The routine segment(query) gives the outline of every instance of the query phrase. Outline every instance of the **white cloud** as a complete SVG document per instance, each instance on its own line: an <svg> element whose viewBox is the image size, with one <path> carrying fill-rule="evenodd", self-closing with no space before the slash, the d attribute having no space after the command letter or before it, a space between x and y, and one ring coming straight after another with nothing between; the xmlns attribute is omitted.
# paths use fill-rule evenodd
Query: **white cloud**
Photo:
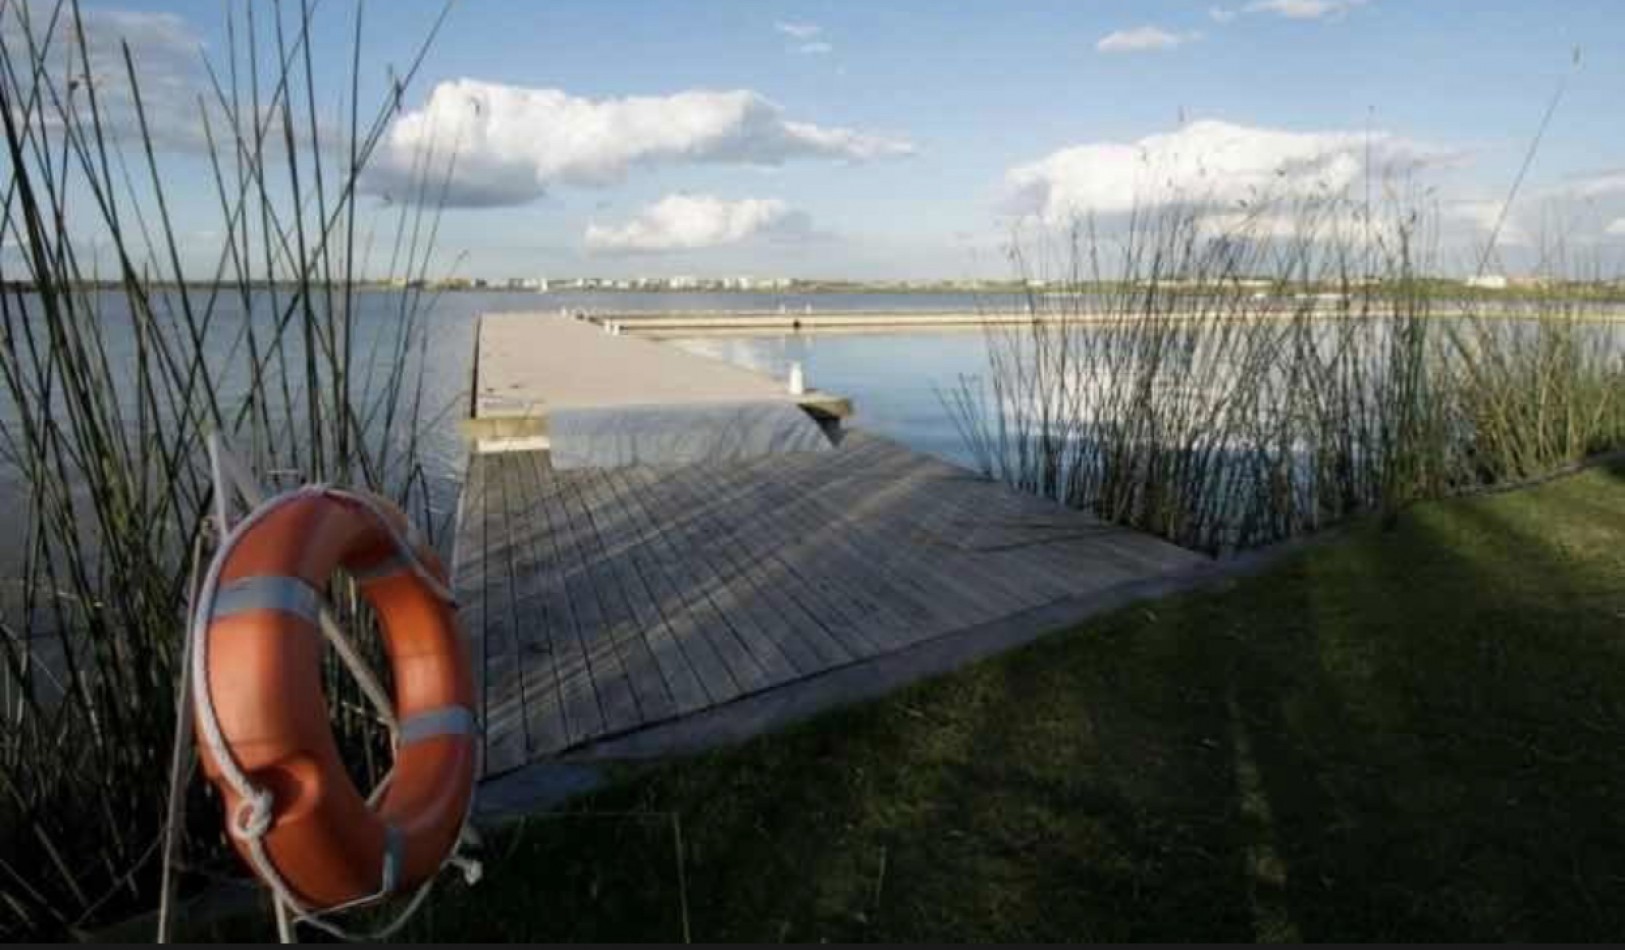
<svg viewBox="0 0 1625 950"><path fill-rule="evenodd" d="M826 42L820 41L816 41L801 44L796 51L803 54L825 54L830 53L833 49L832 45Z"/></svg>
<svg viewBox="0 0 1625 950"><path fill-rule="evenodd" d="M1594 199L1618 195L1625 195L1625 169L1617 169L1583 176L1572 181L1567 186L1561 186L1558 190L1583 199Z"/></svg>
<svg viewBox="0 0 1625 950"><path fill-rule="evenodd" d="M1316 19L1341 17L1353 9L1365 4L1368 0L1255 0L1243 7L1243 12L1252 13L1270 13L1290 19Z"/></svg>
<svg viewBox="0 0 1625 950"><path fill-rule="evenodd" d="M1216 6L1209 8L1208 15L1213 21L1221 23L1227 23L1235 19L1238 14L1236 10Z"/></svg>
<svg viewBox="0 0 1625 950"><path fill-rule="evenodd" d="M781 21L775 24L775 29L779 32L799 40L807 40L819 35L823 31L818 24L807 22L789 22Z"/></svg>
<svg viewBox="0 0 1625 950"><path fill-rule="evenodd" d="M556 183L597 186L618 182L634 166L660 164L731 163L771 166L795 159L863 161L911 155L915 149L905 140L785 119L780 107L751 90L692 90L665 96L587 99L556 89L518 87L469 79L438 83L424 105L401 116L388 132L368 187L409 200L413 156L431 147L437 164L444 169L449 155L455 159L446 199L452 205L485 206L516 204L535 199Z"/></svg>
<svg viewBox="0 0 1625 950"><path fill-rule="evenodd" d="M1625 168L1612 168L1572 176L1554 182L1525 188L1526 197L1520 199L1514 217L1529 219L1526 229L1560 233L1568 240L1583 241L1587 238L1616 237L1625 236Z"/></svg>
<svg viewBox="0 0 1625 950"><path fill-rule="evenodd" d="M1013 209L1059 223L1084 214L1124 214L1140 209L1181 204L1223 206L1268 199L1298 199L1338 193L1364 180L1368 172L1379 180L1429 165L1451 161L1453 153L1388 134L1353 131L1299 132L1243 126L1216 120L1201 120L1169 133L1152 135L1131 143L1101 142L1062 149L1042 159L1013 168L1004 176Z"/></svg>
<svg viewBox="0 0 1625 950"><path fill-rule="evenodd" d="M1098 51L1112 53L1171 49L1200 38L1196 33L1173 34L1151 24L1131 29L1112 32L1097 42L1096 47Z"/></svg>
<svg viewBox="0 0 1625 950"><path fill-rule="evenodd" d="M200 150L206 146L197 98L205 89L201 40L188 22L175 14L85 8L81 11L88 65L82 59L71 25L71 10L61 15L47 47L46 42L52 4L9 4L0 12L0 41L4 42L5 55L22 64L29 59L30 33L35 48L43 52L54 77L74 77L60 82L69 101L88 130L91 117L87 84L94 87L104 135L116 138L136 138L140 132L134 94L123 57L123 46L127 44L140 81L140 95L154 145L163 149ZM63 120L54 103L44 106L49 126L60 129ZM24 27L24 10L32 14Z"/></svg>
<svg viewBox="0 0 1625 950"><path fill-rule="evenodd" d="M810 229L807 216L777 199L756 199L727 200L708 195L686 195L674 194L646 207L633 219L619 226L590 224L585 236L586 247L593 250L629 253L642 253L701 249L736 244L761 236L794 237L807 235Z"/></svg>
<svg viewBox="0 0 1625 950"><path fill-rule="evenodd" d="M1494 234L1497 246L1504 247L1516 246L1520 247L1533 246L1533 238L1517 219L1504 200L1486 199L1467 199L1448 203L1441 210L1447 220L1466 225L1473 239L1486 241Z"/></svg>

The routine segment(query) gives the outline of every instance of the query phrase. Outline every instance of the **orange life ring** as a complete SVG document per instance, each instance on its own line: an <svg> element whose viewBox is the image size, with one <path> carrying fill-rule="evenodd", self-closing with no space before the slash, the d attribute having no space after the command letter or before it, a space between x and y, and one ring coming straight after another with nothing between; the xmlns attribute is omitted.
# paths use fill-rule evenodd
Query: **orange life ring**
<svg viewBox="0 0 1625 950"><path fill-rule="evenodd" d="M264 876L274 876L307 911L326 909L413 887L434 875L455 847L471 803L478 753L475 694L466 653L445 591L445 569L433 551L418 543L410 553L399 548L411 529L400 511L379 498L326 490L308 490L274 500L240 526L216 559L209 613L195 670L207 679L198 691L199 748L206 773L224 797L229 835L240 854ZM321 683L322 636L317 615L323 593L338 568L352 576L376 614L391 668L399 742L388 787L372 808L348 776L328 721ZM249 802L224 770L247 778L271 806L257 829L242 827ZM204 716L213 715L218 745L210 746Z"/></svg>

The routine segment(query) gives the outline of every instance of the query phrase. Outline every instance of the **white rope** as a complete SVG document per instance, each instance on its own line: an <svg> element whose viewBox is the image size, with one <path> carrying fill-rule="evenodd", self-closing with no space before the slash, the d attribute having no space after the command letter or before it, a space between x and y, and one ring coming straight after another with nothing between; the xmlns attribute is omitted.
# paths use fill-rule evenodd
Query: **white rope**
<svg viewBox="0 0 1625 950"><path fill-rule="evenodd" d="M392 749L397 743L399 724L391 702L386 691L370 667L338 623L324 601L318 609L318 625L328 643L332 646L373 706L375 713L389 731Z"/></svg>
<svg viewBox="0 0 1625 950"><path fill-rule="evenodd" d="M279 937L290 943L294 933L285 914L344 940L357 937L321 917L371 903L390 895L387 889L319 912L306 908L293 893L264 849L263 839L273 823L274 796L253 784L235 760L222 735L208 681L208 629L224 563L237 543L268 516L292 501L320 495L361 505L381 524L411 570L440 598L454 604L450 590L422 564L414 536L403 537L383 510L368 496L312 484L265 501L259 484L224 446L217 433L208 439L215 494L215 517L222 539L194 599L183 652L178 711L191 698L197 710L197 726L220 768L221 777L241 801L226 820L229 834L243 842L256 875L271 889L278 911ZM400 732L392 706L379 681L323 605L319 612L320 626L390 729L393 748ZM189 761L182 749L190 747L191 717L178 712L170 791L171 831L178 822L177 801L184 788L181 761ZM456 864L472 886L482 875L481 864L457 851L469 838L473 794L469 796L456 844L441 865ZM395 921L365 937L383 940L406 924L423 902L436 876L430 875ZM254 508L240 523L230 525L230 501L226 491L227 479ZM167 846L164 871L166 885L160 907L159 940L168 940L170 854ZM370 795L367 803L374 806L392 780L393 766Z"/></svg>
<svg viewBox="0 0 1625 950"><path fill-rule="evenodd" d="M419 542L415 527L409 523L409 535L402 535L395 527L393 522L371 496L337 489L327 489L330 496L358 504L366 508L385 529L400 552L406 555L406 563L418 578L439 598L448 604L455 605L455 598L451 590L423 564L417 553Z"/></svg>
<svg viewBox="0 0 1625 950"><path fill-rule="evenodd" d="M265 503L266 494L260 482L224 443L218 432L211 432L208 438L215 502L218 537L225 539L231 527L229 516L230 494L225 490L228 482L252 509ZM319 626L325 638L338 654L389 731L393 749L398 727L392 704L385 689L325 604L321 603L318 616Z"/></svg>

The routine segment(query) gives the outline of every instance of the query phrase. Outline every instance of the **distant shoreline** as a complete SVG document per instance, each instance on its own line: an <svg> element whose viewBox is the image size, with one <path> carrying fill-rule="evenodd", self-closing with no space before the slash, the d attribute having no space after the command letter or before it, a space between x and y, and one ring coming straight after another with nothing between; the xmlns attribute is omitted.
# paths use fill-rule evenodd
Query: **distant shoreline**
<svg viewBox="0 0 1625 950"><path fill-rule="evenodd" d="M1259 311L1182 313L1177 310L1153 315L1136 312L1113 313L1109 311L1040 313L1036 314L990 311L824 311L775 313L756 311L672 311L629 313L597 313L583 316L615 332L662 339L713 336L745 336L824 333L847 334L974 330L1048 323L1099 326L1138 323L1147 320L1197 324L1217 322L1276 323L1305 319L1327 322L1389 316L1385 310L1345 313L1334 309L1289 307ZM1474 318L1511 321L1534 318L1530 313L1501 310L1472 310L1454 307L1423 314L1424 319L1444 321ZM1625 323L1625 313L1583 312L1570 315L1576 323L1605 325Z"/></svg>
<svg viewBox="0 0 1625 950"><path fill-rule="evenodd" d="M400 284L385 282L357 282L352 289L365 293L385 293L412 290L436 293L469 293L535 297L544 308L547 300L583 295L622 296L629 298L660 296L722 296L741 297L892 296L1036 297L1057 298L1128 293L1149 288L1113 283L1029 286L999 281L976 285L953 283L907 286L829 281L808 282L773 288L703 287L554 287L546 290L495 285L476 286L459 283ZM1492 289L1466 286L1460 281L1442 278L1426 278L1412 291L1429 300L1448 299L1459 302L1502 301L1583 300L1596 303L1625 303L1625 286L1615 282L1577 282L1551 286ZM1189 286L1170 281L1156 285L1156 293L1172 296L1203 295L1264 295L1275 302L1299 296L1319 296L1330 300L1345 293L1357 297L1367 288L1318 283L1270 284L1213 282ZM239 287L234 283L188 282L184 283L150 281L144 289L206 291ZM255 291L342 288L344 284L313 281L303 285L296 282L252 282L248 288ZM73 284L75 291L119 292L125 288L120 281L89 281ZM9 293L35 293L38 289L29 281L4 281L0 289ZM1386 287L1376 286L1369 290L1374 299L1391 299Z"/></svg>

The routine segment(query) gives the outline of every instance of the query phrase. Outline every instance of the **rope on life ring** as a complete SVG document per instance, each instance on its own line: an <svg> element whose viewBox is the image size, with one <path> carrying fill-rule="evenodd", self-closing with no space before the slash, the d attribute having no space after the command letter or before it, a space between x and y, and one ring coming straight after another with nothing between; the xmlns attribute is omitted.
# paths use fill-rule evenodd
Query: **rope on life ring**
<svg viewBox="0 0 1625 950"><path fill-rule="evenodd" d="M483 869L459 850L473 838L469 822L480 747L473 682L443 565L399 510L380 497L314 484L264 501L225 534L195 593L187 634L181 701L189 693L204 772L223 794L227 832L236 850L294 918L345 939L353 936L322 917L417 889L397 920L370 937L386 937L409 920L446 864L458 866L472 885ZM343 768L322 697L320 661L323 637L334 645L390 728L396 761L369 798L363 799ZM393 703L326 610L323 589L339 569L348 574L376 615L396 683ZM221 458L230 456L214 441L218 520L225 521Z"/></svg>

